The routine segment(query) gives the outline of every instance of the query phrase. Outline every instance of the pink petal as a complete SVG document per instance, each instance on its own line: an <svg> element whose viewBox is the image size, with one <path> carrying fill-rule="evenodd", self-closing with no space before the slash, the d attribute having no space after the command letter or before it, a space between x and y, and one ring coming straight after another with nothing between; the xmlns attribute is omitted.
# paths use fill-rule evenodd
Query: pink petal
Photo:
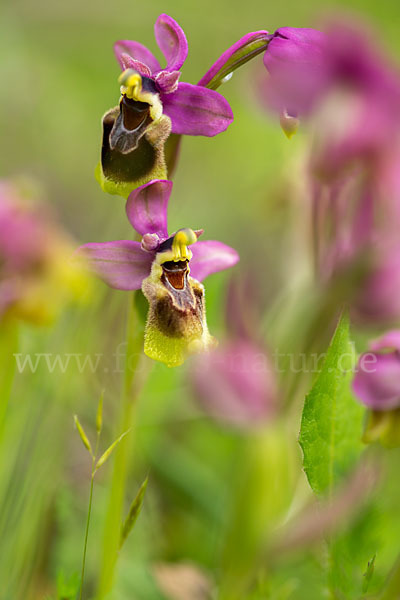
<svg viewBox="0 0 400 600"><path fill-rule="evenodd" d="M146 77L151 77L151 71L149 67L145 64L139 61L134 59L128 54L122 53L120 57L120 63L123 70L129 69L133 69L142 75Z"/></svg>
<svg viewBox="0 0 400 600"><path fill-rule="evenodd" d="M373 341L369 344L369 348L373 351L386 350L392 349L400 352L400 330L391 330L377 340Z"/></svg>
<svg viewBox="0 0 400 600"><path fill-rule="evenodd" d="M149 50L143 45L138 42L129 40L119 40L114 45L114 52L119 63L122 69L125 69L124 63L122 58L122 54L126 54L132 57L134 60L144 64L153 72L160 70L160 65L158 61L154 56L150 50Z"/></svg>
<svg viewBox="0 0 400 600"><path fill-rule="evenodd" d="M156 21L154 29L157 43L159 47L162 51L167 61L167 70L179 70L185 61L188 53L188 46L186 37L183 31L176 21L166 14L161 14Z"/></svg>
<svg viewBox="0 0 400 600"><path fill-rule="evenodd" d="M218 241L206 240L208 241L199 241L190 247L193 257L190 263L190 275L196 280L201 281L210 274L226 269L235 265L239 260L239 255L234 249Z"/></svg>
<svg viewBox="0 0 400 600"><path fill-rule="evenodd" d="M203 87L186 83L179 83L177 91L169 94L162 94L162 101L164 109L164 113L170 117L172 122L172 132L178 134L213 136L225 131L233 120L233 114L229 104L224 97L217 92Z"/></svg>
<svg viewBox="0 0 400 600"><path fill-rule="evenodd" d="M99 243L89 243L82 246L77 250L76 255L84 259L90 270L96 274L106 283L113 288L123 290L133 290L140 289L142 284L143 279L149 275L154 254L148 253L141 249L141 245L138 241L120 240L118 241Z"/></svg>
<svg viewBox="0 0 400 600"><path fill-rule="evenodd" d="M130 222L136 231L142 235L149 233L155 233L162 239L168 238L167 223L167 211L168 203L172 188L172 182L167 180L154 180L141 186L132 191L127 200L126 209L127 215Z"/></svg>
<svg viewBox="0 0 400 600"><path fill-rule="evenodd" d="M180 71L160 71L155 77L155 81L159 90L164 93L171 93L177 90L178 86L179 79L181 74Z"/></svg>
<svg viewBox="0 0 400 600"><path fill-rule="evenodd" d="M400 404L400 360L397 352L393 352L386 354L380 354L366 353L360 356L357 371L353 381L353 390L358 399L368 407L374 410L391 410L399 408Z"/></svg>

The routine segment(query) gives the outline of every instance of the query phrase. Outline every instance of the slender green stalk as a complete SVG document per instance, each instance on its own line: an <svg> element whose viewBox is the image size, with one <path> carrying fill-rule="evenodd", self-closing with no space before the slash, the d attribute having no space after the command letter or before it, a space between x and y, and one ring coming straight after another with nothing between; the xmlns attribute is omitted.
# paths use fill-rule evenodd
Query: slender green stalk
<svg viewBox="0 0 400 600"><path fill-rule="evenodd" d="M116 561L118 554L127 474L129 462L128 451L130 447L126 438L119 445L115 452L114 465L109 499L105 522L105 528L103 542L101 567L97 598L102 600L110 590L113 582ZM126 334L126 354L121 404L121 410L117 432L129 430L132 426L134 414L136 394L133 390L133 384L137 370L139 358L142 354L143 338L143 327L135 306L134 293L129 298L129 304Z"/></svg>
<svg viewBox="0 0 400 600"><path fill-rule="evenodd" d="M81 578L79 600L82 600L83 586L86 559L87 547L89 527L90 522L92 503L93 493L94 475L92 471L89 501L87 518L85 534L84 547L82 563Z"/></svg>
<svg viewBox="0 0 400 600"><path fill-rule="evenodd" d="M10 396L16 368L16 362L14 354L17 352L18 342L18 329L15 322L5 322L0 324L0 411L0 438L2 433L7 411Z"/></svg>
<svg viewBox="0 0 400 600"><path fill-rule="evenodd" d="M100 436L100 430L98 430L97 433L96 447L95 452L92 457L91 481L89 499L87 519L86 524L83 555L82 561L81 580L80 587L79 600L82 600L83 588L85 569L87 549L88 537L92 506L93 493L96 459L98 451Z"/></svg>

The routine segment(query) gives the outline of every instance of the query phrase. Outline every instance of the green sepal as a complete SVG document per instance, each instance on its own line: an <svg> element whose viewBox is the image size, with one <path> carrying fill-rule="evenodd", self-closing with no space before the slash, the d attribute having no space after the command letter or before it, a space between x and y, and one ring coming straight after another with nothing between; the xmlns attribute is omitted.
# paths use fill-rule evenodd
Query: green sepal
<svg viewBox="0 0 400 600"><path fill-rule="evenodd" d="M265 32L260 31L257 37L253 38L235 51L205 86L210 89L215 90L224 82L225 78L232 74L235 70L266 50L271 37Z"/></svg>

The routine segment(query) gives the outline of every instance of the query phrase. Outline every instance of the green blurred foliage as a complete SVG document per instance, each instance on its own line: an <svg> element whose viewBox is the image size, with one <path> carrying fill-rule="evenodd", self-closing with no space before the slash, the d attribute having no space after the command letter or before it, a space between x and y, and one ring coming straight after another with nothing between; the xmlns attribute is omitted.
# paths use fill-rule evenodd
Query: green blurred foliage
<svg viewBox="0 0 400 600"><path fill-rule="evenodd" d="M124 238L130 234L122 199L103 194L93 178L100 151L100 116L118 100L118 67L111 48L116 39L138 39L157 53L152 29L158 13L167 12L180 22L189 39L189 54L183 79L195 83L224 49L250 30L283 26L314 26L324 14L346 10L372 23L376 37L391 51L400 55L397 0L356 0L271 3L204 0L190 5L179 0L142 4L120 0L113 3L3 0L0 7L0 126L2 145L0 176L32 179L49 202L56 204L62 222L80 243ZM300 425L301 388L285 425L272 430L255 457L251 454L260 441L217 425L200 413L193 399L184 368L175 370L145 361L138 377L148 377L139 398L128 479L126 512L141 482L150 475L144 505L137 523L120 554L112 599L161 600L165 598L154 577L153 564L189 562L202 568L215 586L229 571L224 560L243 569L246 582L250 568L239 552L242 542L257 563L258 535L269 535L294 510L294 485L306 488L301 505L310 500L294 445ZM69 309L52 329L21 327L19 353L100 355L99 369L83 369L72 359L64 374L57 367L52 374L42 361L35 372L17 373L0 443L0 600L35 600L57 596L57 580L61 597L67 597L80 569L90 476L90 460L73 426L73 413L78 413L89 436L94 440L97 397L105 389L102 439L106 445L116 439L127 297L95 282L94 300L88 307ZM235 115L234 125L216 139L184 138L170 206L171 230L186 226L205 229L205 238L222 240L239 249L243 273L255 269L272 314L286 315L301 296L301 286L294 285L308 269L308 248L302 237L308 226L302 206L292 200L306 135L302 131L288 143L275 118L264 113L256 97L257 79L263 74L261 57L237 73L220 91L229 99ZM400 532L398 450L384 456L384 476L364 511L336 543L350 566L357 555L377 556L369 592L378 591L397 555ZM320 599L326 595L326 546L320 541L288 557L278 558L253 585L250 600ZM87 562L86 598L93 597L99 570L103 526L111 472L111 459L96 477ZM229 274L223 273L207 280L207 308L211 333L224 337L223 307ZM270 317L270 344L293 334L292 321L284 319L284 335Z"/></svg>

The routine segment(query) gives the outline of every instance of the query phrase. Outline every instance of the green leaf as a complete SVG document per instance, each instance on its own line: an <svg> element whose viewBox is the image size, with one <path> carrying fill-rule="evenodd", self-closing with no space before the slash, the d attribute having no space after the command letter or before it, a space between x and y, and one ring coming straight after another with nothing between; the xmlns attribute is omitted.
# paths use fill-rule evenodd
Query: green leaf
<svg viewBox="0 0 400 600"><path fill-rule="evenodd" d="M84 445L92 456L93 456L92 448L89 440L83 428L78 419L77 415L74 415L74 418L75 424L81 439Z"/></svg>
<svg viewBox="0 0 400 600"><path fill-rule="evenodd" d="M376 555L373 556L373 557L368 563L366 571L364 574L364 580L362 590L363 593L366 593L368 591L369 585L373 575Z"/></svg>
<svg viewBox="0 0 400 600"><path fill-rule="evenodd" d="M122 526L120 540L120 548L122 547L129 534L132 530L141 511L142 505L148 482L148 476L146 478L140 487L138 492L130 507L129 513Z"/></svg>
<svg viewBox="0 0 400 600"><path fill-rule="evenodd" d="M115 448L129 432L131 430L128 430L119 436L106 450L98 460L96 464L95 471L96 472L107 460L108 459Z"/></svg>
<svg viewBox="0 0 400 600"><path fill-rule="evenodd" d="M328 349L322 369L305 401L303 410L299 442L303 451L303 464L310 486L318 496L331 493L336 485L355 463L363 448L361 440L364 409L353 398L351 390L352 371L356 360L354 348L349 339L349 319L347 314L343 314Z"/></svg>

